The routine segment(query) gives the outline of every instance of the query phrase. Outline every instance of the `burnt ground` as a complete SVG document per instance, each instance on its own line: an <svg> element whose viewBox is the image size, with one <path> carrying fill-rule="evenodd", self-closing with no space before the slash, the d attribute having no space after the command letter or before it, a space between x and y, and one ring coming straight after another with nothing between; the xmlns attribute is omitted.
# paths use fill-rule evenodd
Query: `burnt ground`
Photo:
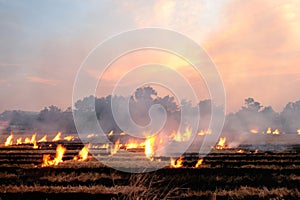
<svg viewBox="0 0 300 200"><path fill-rule="evenodd" d="M101 164L94 158L90 157L89 161L83 162L77 162L71 161L72 157L77 154L82 145L76 144L73 149L71 144L64 157L64 162L57 166L41 167L42 155L48 153L55 156L55 146L51 149L33 149L29 146L7 147L0 148L0 199L7 199L96 199L201 199L300 199L299 189L300 181L300 154L296 147L284 152L270 152L266 151L257 153L247 149L244 153L238 153L234 150L230 151L225 150L214 151L205 157L202 165L198 168L193 168L198 158L198 154L184 154L184 166L180 168L173 168L167 167L153 172L142 174L136 174L121 172ZM170 158L157 158L161 160L167 160Z"/></svg>

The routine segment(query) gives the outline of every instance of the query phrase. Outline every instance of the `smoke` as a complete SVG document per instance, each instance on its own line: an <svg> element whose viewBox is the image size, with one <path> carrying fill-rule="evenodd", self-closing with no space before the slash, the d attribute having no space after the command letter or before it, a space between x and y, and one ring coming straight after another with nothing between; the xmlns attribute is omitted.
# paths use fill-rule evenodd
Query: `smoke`
<svg viewBox="0 0 300 200"><path fill-rule="evenodd" d="M195 118L198 109L200 112L200 118L197 132L208 130L211 118L211 109L212 107L219 112L223 112L223 108L213 104L211 100L203 100L194 106L188 99L178 103L174 97L170 96L159 97L153 87L144 87L136 90L132 96L125 97L121 96L108 96L99 98L90 96L76 102L75 107L73 111L75 115L82 116L82 120L78 120L79 125L83 126L86 134L93 133L98 133L98 128L89 120L95 113L104 134L112 131L116 133L124 132L124 129L136 132L135 136L140 137L145 137L141 131L134 126L132 126L131 119L140 127L147 127L153 119L155 124L164 125L158 130L153 130L151 126L147 131L152 133L157 131L162 134L169 134L173 131L177 131L184 132L186 127L188 127ZM286 142L279 137L284 136L296 135L300 125L300 101L288 103L281 112L274 111L271 106L265 106L251 98L246 98L244 104L238 112L227 114L223 131L221 136L227 138L227 143L229 147L235 147L243 143L258 143L262 144L270 142L270 138L275 138L274 142ZM68 133L77 133L73 119L72 112L70 108L65 111L60 110L58 107L52 105L42 110L38 113L19 111L5 111L0 116L1 124L6 124L6 132L15 131L51 133L62 131ZM271 137L274 133L268 134L267 131L270 127L272 132L278 129L281 136L277 136ZM199 145L202 139L197 137L193 145ZM180 131L179 123L185 124ZM126 110L129 104L129 117ZM185 110L185 115L181 115L182 110ZM114 116L113 109L117 115L118 116Z"/></svg>

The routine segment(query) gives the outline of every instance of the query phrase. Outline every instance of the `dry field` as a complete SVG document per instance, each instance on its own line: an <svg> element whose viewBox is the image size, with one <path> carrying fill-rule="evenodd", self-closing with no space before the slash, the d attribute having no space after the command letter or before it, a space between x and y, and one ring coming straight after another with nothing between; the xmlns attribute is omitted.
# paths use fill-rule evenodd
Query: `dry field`
<svg viewBox="0 0 300 200"><path fill-rule="evenodd" d="M300 199L299 187L300 183L300 156L299 145L284 145L285 150L280 152L262 151L256 152L251 149L252 145L243 145L245 152L237 152L237 149L215 150L203 158L203 162L199 167L195 168L199 155L195 153L188 153L182 156L182 166L178 168L170 167L170 158L164 157L158 157L151 161L145 158L142 152L133 153L122 150L110 157L105 149L90 149L90 152L98 152L95 157L89 156L88 160L81 162L72 160L84 145L72 142L63 144L67 147L62 163L55 166L42 167L43 155L48 154L54 157L57 143L52 142L52 147L33 149L31 145L24 145L4 147L0 147L0 199L129 199ZM140 174L122 172L106 166L103 163L126 170L140 170L144 168L150 170L163 165L167 167L148 173ZM49 143L43 145L49 146ZM101 164L98 160L103 161Z"/></svg>

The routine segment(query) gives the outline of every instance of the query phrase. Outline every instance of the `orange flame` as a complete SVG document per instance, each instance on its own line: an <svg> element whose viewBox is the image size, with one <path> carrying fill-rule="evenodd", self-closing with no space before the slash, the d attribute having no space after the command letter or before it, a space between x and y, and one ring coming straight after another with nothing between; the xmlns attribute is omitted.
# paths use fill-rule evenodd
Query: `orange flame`
<svg viewBox="0 0 300 200"><path fill-rule="evenodd" d="M206 130L208 131L202 130L197 134L200 136L208 135L212 133L212 130L210 129Z"/></svg>
<svg viewBox="0 0 300 200"><path fill-rule="evenodd" d="M74 136L68 136L64 137L64 140L69 141L74 140Z"/></svg>
<svg viewBox="0 0 300 200"><path fill-rule="evenodd" d="M258 130L254 129L253 129L249 131L252 133L255 134L259 133L258 132Z"/></svg>
<svg viewBox="0 0 300 200"><path fill-rule="evenodd" d="M73 158L73 160L80 161L86 161L88 158L89 148L90 144L86 145L85 145L79 153L78 155Z"/></svg>
<svg viewBox="0 0 300 200"><path fill-rule="evenodd" d="M61 132L58 132L56 136L52 139L53 142L61 140Z"/></svg>
<svg viewBox="0 0 300 200"><path fill-rule="evenodd" d="M101 145L100 148L108 149L109 145L108 143Z"/></svg>
<svg viewBox="0 0 300 200"><path fill-rule="evenodd" d="M43 155L43 160L42 167L50 166L53 165L57 165L62 162L64 161L62 160L64 153L65 155L66 148L59 144L56 149L56 155L54 159L52 160L51 161L50 156L48 153L47 155Z"/></svg>
<svg viewBox="0 0 300 200"><path fill-rule="evenodd" d="M172 132L171 137L173 136L173 140L175 140L177 142L182 142L189 141L191 137L191 132L192 132L190 128L187 127L184 133L182 135L180 131L177 132L177 133L174 131Z"/></svg>
<svg viewBox="0 0 300 200"><path fill-rule="evenodd" d="M26 137L24 143L26 144L30 144L31 140L29 137Z"/></svg>
<svg viewBox="0 0 300 200"><path fill-rule="evenodd" d="M224 149L225 147L226 137L221 137L217 145L216 144L216 149Z"/></svg>
<svg viewBox="0 0 300 200"><path fill-rule="evenodd" d="M36 133L32 135L30 142L32 144L36 142Z"/></svg>
<svg viewBox="0 0 300 200"><path fill-rule="evenodd" d="M176 160L172 158L170 158L170 167L173 168L179 168L183 166L183 159L181 156L180 158Z"/></svg>
<svg viewBox="0 0 300 200"><path fill-rule="evenodd" d="M280 131L277 129L272 132L273 135L276 135L280 134Z"/></svg>
<svg viewBox="0 0 300 200"><path fill-rule="evenodd" d="M236 152L238 153L244 153L244 151L245 150L241 149Z"/></svg>
<svg viewBox="0 0 300 200"><path fill-rule="evenodd" d="M96 136L96 134L92 133L90 134L89 135L88 133L87 138L91 138Z"/></svg>
<svg viewBox="0 0 300 200"><path fill-rule="evenodd" d="M113 148L111 148L111 153L110 151L111 155L112 155L116 154L120 147L121 146L120 141L121 140L117 140L115 143Z"/></svg>
<svg viewBox="0 0 300 200"><path fill-rule="evenodd" d="M47 142L47 135L45 135L45 136L41 138L38 142Z"/></svg>
<svg viewBox="0 0 300 200"><path fill-rule="evenodd" d="M113 130L111 130L108 135L108 136L112 136L113 134Z"/></svg>
<svg viewBox="0 0 300 200"><path fill-rule="evenodd" d="M271 128L270 127L268 128L266 133L269 134L273 133L272 132Z"/></svg>
<svg viewBox="0 0 300 200"><path fill-rule="evenodd" d="M129 140L128 143L127 143L124 145L126 150L128 149L132 149L137 148L142 146L142 144L140 144L137 142L133 140Z"/></svg>
<svg viewBox="0 0 300 200"><path fill-rule="evenodd" d="M125 134L127 133L124 132L120 133L120 135L127 135Z"/></svg>
<svg viewBox="0 0 300 200"><path fill-rule="evenodd" d="M20 137L17 139L17 143L15 144L19 145L22 144L22 137Z"/></svg>
<svg viewBox="0 0 300 200"><path fill-rule="evenodd" d="M203 158L199 158L194 168L199 168L200 166L200 164L201 166L203 162Z"/></svg>
<svg viewBox="0 0 300 200"><path fill-rule="evenodd" d="M38 142L34 141L33 146L34 149L37 149L38 147L37 143Z"/></svg>
<svg viewBox="0 0 300 200"><path fill-rule="evenodd" d="M5 144L5 146L11 146L13 143L13 134L9 134L11 135L7 137Z"/></svg>
<svg viewBox="0 0 300 200"><path fill-rule="evenodd" d="M297 130L298 135L300 135L300 129Z"/></svg>
<svg viewBox="0 0 300 200"><path fill-rule="evenodd" d="M154 136L150 136L149 138L148 136L145 142L145 155L148 159L152 159L154 154L154 149L153 145L154 147L155 138Z"/></svg>

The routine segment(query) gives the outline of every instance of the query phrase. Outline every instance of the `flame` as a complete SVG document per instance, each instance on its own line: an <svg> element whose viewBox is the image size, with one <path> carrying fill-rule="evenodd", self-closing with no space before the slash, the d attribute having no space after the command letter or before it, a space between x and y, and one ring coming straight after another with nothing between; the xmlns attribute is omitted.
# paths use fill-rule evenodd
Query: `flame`
<svg viewBox="0 0 300 200"><path fill-rule="evenodd" d="M120 141L121 140L117 140L115 143L113 148L111 148L111 153L110 151L111 155L112 155L116 154L120 147L121 146Z"/></svg>
<svg viewBox="0 0 300 200"><path fill-rule="evenodd" d="M200 167L200 164L201 166L203 162L203 158L199 158L194 168L196 168Z"/></svg>
<svg viewBox="0 0 300 200"><path fill-rule="evenodd" d="M34 133L31 138L30 142L28 143L33 144L33 148L35 149L39 148L38 147L36 140L36 133Z"/></svg>
<svg viewBox="0 0 300 200"><path fill-rule="evenodd" d="M33 144L36 142L36 134L37 133L33 134L31 138L30 143Z"/></svg>
<svg viewBox="0 0 300 200"><path fill-rule="evenodd" d="M216 144L216 149L224 149L225 147L226 137L221 137L217 145Z"/></svg>
<svg viewBox="0 0 300 200"><path fill-rule="evenodd" d="M170 158L170 165L171 163L170 167L173 168L179 168L183 166L183 160L181 156L180 158L176 160L172 158Z"/></svg>
<svg viewBox="0 0 300 200"><path fill-rule="evenodd" d="M88 158L88 156L90 144L88 144L84 146L77 156L74 157L73 160L80 161L86 161Z"/></svg>
<svg viewBox="0 0 300 200"><path fill-rule="evenodd" d="M88 133L87 138L91 138L97 136L93 133L90 134L89 135Z"/></svg>
<svg viewBox="0 0 300 200"><path fill-rule="evenodd" d="M22 137L20 137L17 139L17 143L15 144L19 145L22 144Z"/></svg>
<svg viewBox="0 0 300 200"><path fill-rule="evenodd" d="M5 146L11 146L13 143L13 134L9 134L11 135L7 137L5 144Z"/></svg>
<svg viewBox="0 0 300 200"><path fill-rule="evenodd" d="M24 143L25 144L30 144L31 140L29 137L26 137Z"/></svg>
<svg viewBox="0 0 300 200"><path fill-rule="evenodd" d="M280 134L280 131L277 129L272 132L273 135L276 135Z"/></svg>
<svg viewBox="0 0 300 200"><path fill-rule="evenodd" d="M52 139L53 142L61 140L61 132L58 132L56 136Z"/></svg>
<svg viewBox="0 0 300 200"><path fill-rule="evenodd" d="M102 144L99 148L101 148L108 149L109 145L107 142L106 144Z"/></svg>
<svg viewBox="0 0 300 200"><path fill-rule="evenodd" d="M120 135L127 135L125 134L127 133L124 132L120 133Z"/></svg>
<svg viewBox="0 0 300 200"><path fill-rule="evenodd" d="M188 127L185 129L185 133L183 134L185 141L189 141L191 137L191 134L192 130Z"/></svg>
<svg viewBox="0 0 300 200"><path fill-rule="evenodd" d="M177 135L175 132L174 140L178 142L181 142L182 140L181 134L178 130Z"/></svg>
<svg viewBox="0 0 300 200"><path fill-rule="evenodd" d="M45 135L45 136L41 138L38 142L47 142L47 135Z"/></svg>
<svg viewBox="0 0 300 200"><path fill-rule="evenodd" d="M145 155L148 159L152 159L154 154L154 149L153 145L154 147L155 138L154 136L150 136L149 138L148 136L145 142Z"/></svg>
<svg viewBox="0 0 300 200"><path fill-rule="evenodd" d="M254 129L253 129L249 131L252 133L255 134L259 133L258 132L258 130Z"/></svg>
<svg viewBox="0 0 300 200"><path fill-rule="evenodd" d="M64 137L64 140L69 141L74 140L74 136L68 136Z"/></svg>
<svg viewBox="0 0 300 200"><path fill-rule="evenodd" d="M171 137L173 137L173 141L174 140L177 142L182 142L189 141L191 137L191 132L192 132L190 128L187 127L184 133L182 135L180 131L177 131L177 133L174 131L172 132Z"/></svg>
<svg viewBox="0 0 300 200"><path fill-rule="evenodd" d="M300 129L297 130L298 135L300 135Z"/></svg>
<svg viewBox="0 0 300 200"><path fill-rule="evenodd" d="M44 154L43 157L42 167L46 167L47 166L52 165L52 161L50 159L50 154Z"/></svg>
<svg viewBox="0 0 300 200"><path fill-rule="evenodd" d="M244 151L245 150L241 149L236 152L238 153L244 153Z"/></svg>
<svg viewBox="0 0 300 200"><path fill-rule="evenodd" d="M34 149L37 149L38 147L37 143L38 142L34 141L33 146Z"/></svg>
<svg viewBox="0 0 300 200"><path fill-rule="evenodd" d="M266 133L269 134L273 133L272 132L271 128L270 127L268 128Z"/></svg>
<svg viewBox="0 0 300 200"><path fill-rule="evenodd" d="M113 134L113 130L111 130L108 135L108 136L112 136Z"/></svg>
<svg viewBox="0 0 300 200"><path fill-rule="evenodd" d="M62 162L64 161L62 160L64 153L65 155L66 148L59 144L56 149L56 155L54 159L52 160L51 161L50 156L49 154L43 155L43 160L42 167L50 166L53 165L57 165Z"/></svg>
<svg viewBox="0 0 300 200"><path fill-rule="evenodd" d="M125 149L131 149L141 147L142 145L135 141L131 140L129 140L129 142L125 144Z"/></svg>
<svg viewBox="0 0 300 200"><path fill-rule="evenodd" d="M212 133L212 130L210 129L206 130L205 132L205 130L201 130L198 134L200 136L208 135Z"/></svg>

